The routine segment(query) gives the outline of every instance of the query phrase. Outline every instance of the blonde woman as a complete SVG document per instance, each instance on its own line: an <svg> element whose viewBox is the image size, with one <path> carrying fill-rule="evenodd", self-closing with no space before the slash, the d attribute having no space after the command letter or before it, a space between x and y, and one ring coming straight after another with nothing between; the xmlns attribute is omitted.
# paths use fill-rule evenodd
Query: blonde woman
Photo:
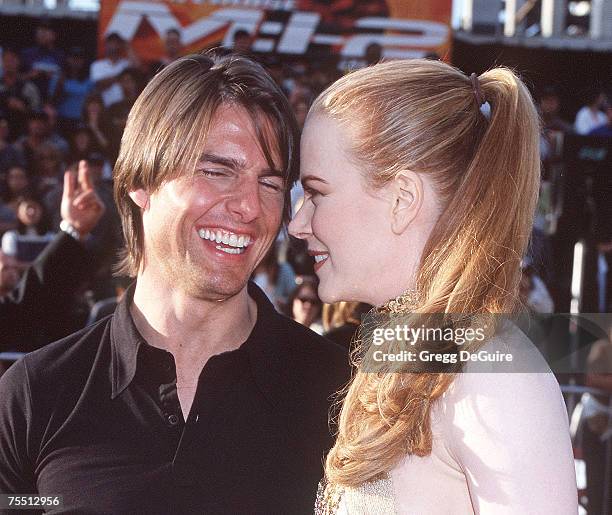
<svg viewBox="0 0 612 515"><path fill-rule="evenodd" d="M307 241L320 282L319 295L324 302L359 301L378 306L380 312L490 315L513 312L517 307L521 259L528 243L539 186L539 122L528 90L512 72L500 67L471 78L443 62L412 60L384 63L346 75L321 94L309 111L302 138L301 178L306 200L290 226L290 233ZM317 504L317 513L379 514L577 514L577 495L567 417L559 386L551 373L407 373L371 373L361 367L353 379L342 405L337 440L326 461L326 487ZM506 345L497 338L487 346Z"/></svg>

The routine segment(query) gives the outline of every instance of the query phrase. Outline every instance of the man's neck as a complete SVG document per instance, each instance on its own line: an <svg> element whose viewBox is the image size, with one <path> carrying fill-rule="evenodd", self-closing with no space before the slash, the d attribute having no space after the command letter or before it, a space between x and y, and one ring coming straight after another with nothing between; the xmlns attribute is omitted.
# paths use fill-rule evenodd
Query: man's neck
<svg viewBox="0 0 612 515"><path fill-rule="evenodd" d="M144 272L138 278L132 304L130 310L136 326L140 333L150 345L166 350L174 355L177 371L177 383L192 384L196 382L202 369L210 357L220 353L236 349L247 339L257 319L257 305L248 295L246 287L236 295L223 301L203 300L188 295L182 290L171 285L161 285L158 280L153 282Z"/></svg>

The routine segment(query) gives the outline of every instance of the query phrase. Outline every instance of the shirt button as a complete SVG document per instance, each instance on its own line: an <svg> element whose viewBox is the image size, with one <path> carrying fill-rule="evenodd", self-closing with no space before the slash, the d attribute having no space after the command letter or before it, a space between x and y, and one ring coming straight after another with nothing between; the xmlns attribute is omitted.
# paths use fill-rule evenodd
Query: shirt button
<svg viewBox="0 0 612 515"><path fill-rule="evenodd" d="M167 421L170 426L174 426L178 424L179 422L179 418L174 414L172 414L167 417Z"/></svg>

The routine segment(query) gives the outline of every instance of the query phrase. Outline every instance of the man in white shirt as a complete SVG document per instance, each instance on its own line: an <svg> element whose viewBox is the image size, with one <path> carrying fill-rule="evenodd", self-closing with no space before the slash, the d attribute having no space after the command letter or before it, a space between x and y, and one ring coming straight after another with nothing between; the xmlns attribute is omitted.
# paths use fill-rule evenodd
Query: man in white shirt
<svg viewBox="0 0 612 515"><path fill-rule="evenodd" d="M129 66L138 64L125 57L125 40L118 34L114 32L105 37L105 58L94 61L91 66L90 71L90 78L95 84L96 88L100 93L106 107L112 104L123 100L123 92L118 82L118 78L121 72Z"/></svg>

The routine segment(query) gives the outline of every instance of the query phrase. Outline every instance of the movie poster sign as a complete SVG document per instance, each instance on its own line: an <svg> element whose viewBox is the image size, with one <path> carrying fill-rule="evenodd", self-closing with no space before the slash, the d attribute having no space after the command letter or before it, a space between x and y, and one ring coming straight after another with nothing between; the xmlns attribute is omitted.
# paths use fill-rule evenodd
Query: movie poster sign
<svg viewBox="0 0 612 515"><path fill-rule="evenodd" d="M144 60L157 60L163 56L163 38L167 30L174 28L180 32L185 53L196 52L208 47L217 45L232 46L234 33L238 30L247 30L253 37L252 51L289 56L335 54L344 59L361 58L370 44L380 44L385 58L421 57L434 51L444 58L449 52L450 32L451 0L325 0L168 0L148 1L126 0L102 0L99 21L99 46L101 50L104 36L115 31L132 44L133 50Z"/></svg>

